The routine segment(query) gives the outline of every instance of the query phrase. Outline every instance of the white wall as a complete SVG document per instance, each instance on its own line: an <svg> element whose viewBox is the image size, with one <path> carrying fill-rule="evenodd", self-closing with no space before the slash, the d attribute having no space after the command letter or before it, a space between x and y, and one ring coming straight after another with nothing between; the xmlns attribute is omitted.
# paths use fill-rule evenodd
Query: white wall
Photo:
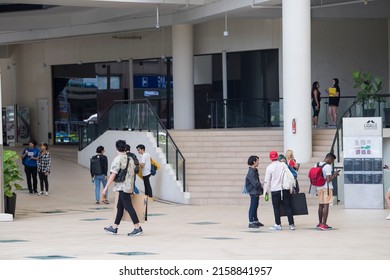
<svg viewBox="0 0 390 280"><path fill-rule="evenodd" d="M353 88L352 72L358 70L365 72L372 72L382 77L384 81L381 93L389 93L389 41L388 22L385 20L314 20L312 23L312 81L318 80L323 90L332 85L332 78L339 78L341 91L341 96L355 96L358 90Z"/></svg>
<svg viewBox="0 0 390 280"><path fill-rule="evenodd" d="M101 145L105 148L105 154L108 158L109 164L109 169L113 159L118 154L115 145L116 141L120 139L125 140L131 147L131 152L137 155L137 156L140 161L141 157L136 151L136 147L139 143L145 145L146 150L151 156L155 160L160 164L160 168L155 176L151 176L150 180L153 192L153 196L164 200L184 204L189 204L190 193L181 191L183 190L181 182L176 181L176 176L170 164L166 164L166 158L161 149L156 147L158 146L151 132L123 131L107 131L101 136L81 151L78 152L78 164L79 164L89 169L91 157L96 154L96 148ZM143 181L137 176L136 185L141 191L144 191ZM111 186L109 191L111 191L113 186Z"/></svg>

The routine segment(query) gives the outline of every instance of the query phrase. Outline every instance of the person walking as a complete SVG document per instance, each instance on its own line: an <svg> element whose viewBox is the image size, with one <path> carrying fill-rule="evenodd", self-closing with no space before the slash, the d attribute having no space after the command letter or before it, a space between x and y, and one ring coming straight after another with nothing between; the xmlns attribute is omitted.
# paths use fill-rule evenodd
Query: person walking
<svg viewBox="0 0 390 280"><path fill-rule="evenodd" d="M259 204L259 198L263 193L263 189L260 182L258 170L257 168L259 164L259 157L252 154L248 159L247 163L249 166L245 181L246 190L250 196L249 219L249 228L258 228L264 225L259 221L257 213Z"/></svg>
<svg viewBox="0 0 390 280"><path fill-rule="evenodd" d="M107 157L104 154L105 151L103 146L98 146L96 150L96 155L93 156L91 160L90 171L92 179L92 181L95 187L95 194L96 204L100 204L100 188L101 184L103 189L107 183L108 161ZM108 191L103 198L102 202L106 204L109 204L108 197Z"/></svg>
<svg viewBox="0 0 390 280"><path fill-rule="evenodd" d="M38 148L36 148L37 143L35 139L31 139L28 144L28 147L24 149L21 155L22 161L23 166L24 164L24 169L26 176L27 183L28 189L30 194L33 194L38 193L37 188L37 162L40 151Z"/></svg>
<svg viewBox="0 0 390 280"><path fill-rule="evenodd" d="M142 169L142 174L144 182L145 190L145 195L151 198L153 197L151 183L150 185L151 167L151 159L150 154L145 151L145 147L143 144L139 144L136 148L138 152L142 157L140 163L140 165Z"/></svg>
<svg viewBox="0 0 390 280"><path fill-rule="evenodd" d="M48 177L50 173L51 163L51 156L48 150L49 148L47 143L42 143L40 147L40 153L38 157L37 164L37 169L39 177L40 185L40 191L38 194L39 196L42 195L44 190L45 190L45 195L48 196L49 185L48 181Z"/></svg>
<svg viewBox="0 0 390 280"><path fill-rule="evenodd" d="M132 158L127 156L126 151L126 142L123 140L117 140L116 143L117 155L114 159L111 165L110 171L111 173L105 186L102 193L105 195L111 183L115 182L113 190L119 193L117 204L117 208L115 220L113 226L109 226L104 228L105 231L112 234L118 234L118 227L122 219L124 211L125 209L128 213L133 223L135 228L132 232L128 233L128 236L136 236L142 234L143 230L140 225L138 217L132 204L131 197L132 192L133 194L134 178L134 162ZM115 180L117 176L121 170L126 169L127 167L126 175L123 181Z"/></svg>
<svg viewBox="0 0 390 280"><path fill-rule="evenodd" d="M338 120L337 111L340 100L340 93L339 80L338 78L334 78L332 87L330 87L327 91L329 99L328 109L328 113L330 118L331 123L327 126L332 127L336 128L337 126L337 118Z"/></svg>
<svg viewBox="0 0 390 280"><path fill-rule="evenodd" d="M333 187L332 183L333 179L339 175L339 171L332 172L333 170L332 164L333 164L336 157L333 153L328 153L325 157L323 161L316 164L315 166L322 166L323 177L327 180L323 186L317 187L317 193L319 205L318 212L319 224L315 227L320 230L326 230L333 229L327 223L329 212L329 204L332 203L333 197Z"/></svg>
<svg viewBox="0 0 390 280"><path fill-rule="evenodd" d="M272 201L273 208L274 212L275 225L269 228L270 230L274 231L278 231L282 230L281 219L280 206L283 205L287 216L288 217L289 227L290 230L295 230L294 219L291 206L291 195L292 189L288 190L282 188L283 176L283 172L290 172L286 164L282 162L278 161L278 154L276 151L272 151L269 153L269 157L272 162L268 167L267 165L264 181L264 193L271 193Z"/></svg>
<svg viewBox="0 0 390 280"><path fill-rule="evenodd" d="M312 101L313 115L312 124L313 128L317 128L318 126L318 118L320 110L321 92L320 94L319 88L320 86L318 81L316 81L312 84L311 97Z"/></svg>

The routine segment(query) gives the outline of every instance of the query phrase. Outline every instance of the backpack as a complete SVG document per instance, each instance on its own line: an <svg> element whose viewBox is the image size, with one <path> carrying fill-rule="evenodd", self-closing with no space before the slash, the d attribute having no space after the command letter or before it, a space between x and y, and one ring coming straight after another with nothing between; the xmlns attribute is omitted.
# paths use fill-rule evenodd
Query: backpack
<svg viewBox="0 0 390 280"><path fill-rule="evenodd" d="M289 190L295 187L295 179L293 175L288 168L285 168L282 172L282 189L287 190Z"/></svg>
<svg viewBox="0 0 390 280"><path fill-rule="evenodd" d="M136 155L130 152L129 151L128 156L130 156L133 160L135 165L134 172L136 175L139 171L139 161Z"/></svg>
<svg viewBox="0 0 390 280"><path fill-rule="evenodd" d="M101 160L99 156L93 156L90 160L90 171L92 176L99 175L103 174L101 162Z"/></svg>
<svg viewBox="0 0 390 280"><path fill-rule="evenodd" d="M326 178L324 178L323 173L323 167L327 164L325 163L321 166L320 167L319 162L317 162L316 166L311 168L309 171L308 177L309 177L312 186L321 187L326 183Z"/></svg>
<svg viewBox="0 0 390 280"><path fill-rule="evenodd" d="M127 157L127 163L125 168L123 169L119 169L119 170L114 180L114 182L124 182L126 178L128 170L129 160L130 162L130 157Z"/></svg>

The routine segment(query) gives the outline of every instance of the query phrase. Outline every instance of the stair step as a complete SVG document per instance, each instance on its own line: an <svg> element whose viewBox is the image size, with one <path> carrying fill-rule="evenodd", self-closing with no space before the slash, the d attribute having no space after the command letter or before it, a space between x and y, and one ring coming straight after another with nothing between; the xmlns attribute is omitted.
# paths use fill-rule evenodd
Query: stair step
<svg viewBox="0 0 390 280"><path fill-rule="evenodd" d="M283 129L242 129L232 130L228 129L206 130L172 130L170 133L186 160L186 179L187 191L191 193L190 204L248 205L249 199L247 195L241 194L248 168L247 161L248 156L253 154L260 157L260 164L258 168L261 182L264 182L265 171L270 162L268 156L269 150L284 151ZM301 192L308 192L310 185L307 175L310 168L323 159L330 149L335 133L335 129L314 129L312 133L312 157L310 162L301 164L298 174L298 179ZM313 203L317 203L315 198Z"/></svg>

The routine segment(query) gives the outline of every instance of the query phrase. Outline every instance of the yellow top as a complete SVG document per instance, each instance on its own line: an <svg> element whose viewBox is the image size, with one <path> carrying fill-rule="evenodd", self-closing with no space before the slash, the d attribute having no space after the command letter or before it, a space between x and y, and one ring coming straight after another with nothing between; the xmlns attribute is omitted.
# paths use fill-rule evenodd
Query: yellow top
<svg viewBox="0 0 390 280"><path fill-rule="evenodd" d="M332 87L329 87L328 91L329 97L335 97L336 95L336 88Z"/></svg>

